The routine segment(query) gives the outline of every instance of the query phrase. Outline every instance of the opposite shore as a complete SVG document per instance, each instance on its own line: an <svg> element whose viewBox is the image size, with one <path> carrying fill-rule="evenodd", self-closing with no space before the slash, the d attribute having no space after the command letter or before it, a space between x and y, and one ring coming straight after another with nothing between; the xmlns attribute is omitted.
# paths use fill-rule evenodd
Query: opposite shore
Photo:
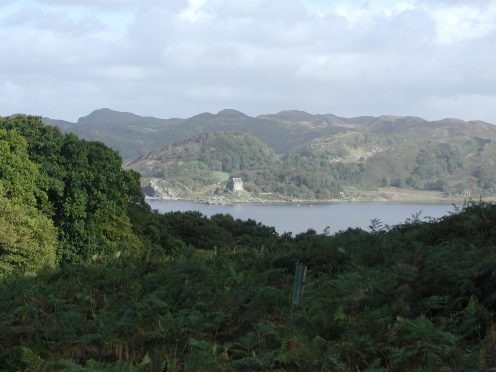
<svg viewBox="0 0 496 372"><path fill-rule="evenodd" d="M460 196L450 197L442 192L410 189L390 188L381 188L377 190L363 191L364 190L350 192L341 198L325 199L302 199L294 198L282 195L272 194L257 195L246 192L231 194L227 193L219 194L210 194L192 193L188 195L183 195L175 197L153 197L147 196L147 199L161 201L188 201L203 204L226 205L247 203L252 204L299 204L303 205L310 204L364 203L368 202L399 203L451 204L462 204L479 201L492 202L496 201L496 197L480 196Z"/></svg>

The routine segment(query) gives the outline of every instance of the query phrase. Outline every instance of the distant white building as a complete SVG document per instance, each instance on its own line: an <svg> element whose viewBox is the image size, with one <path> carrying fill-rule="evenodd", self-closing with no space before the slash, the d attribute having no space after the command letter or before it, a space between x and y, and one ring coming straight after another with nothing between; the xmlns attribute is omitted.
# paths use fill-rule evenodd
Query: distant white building
<svg viewBox="0 0 496 372"><path fill-rule="evenodd" d="M228 181L226 185L226 190L230 193L238 192L243 191L243 182L241 178L237 178L231 177Z"/></svg>

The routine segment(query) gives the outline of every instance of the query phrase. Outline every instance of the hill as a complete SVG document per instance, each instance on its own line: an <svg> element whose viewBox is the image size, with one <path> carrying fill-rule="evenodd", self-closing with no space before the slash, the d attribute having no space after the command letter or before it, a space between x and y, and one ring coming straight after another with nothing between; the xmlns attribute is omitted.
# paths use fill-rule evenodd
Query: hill
<svg viewBox="0 0 496 372"><path fill-rule="evenodd" d="M440 197L492 196L496 190L496 126L478 121L467 122L456 119L446 119L438 121L427 121L421 118L390 116L345 118L332 115L314 115L301 111L284 111L274 114L251 117L235 110L223 110L216 114L205 113L186 119L160 119L103 109L82 118L75 124L45 119L46 122L76 133L87 139L101 141L118 150L129 165L133 157L140 158L129 167L144 175L143 185L161 183L166 196L186 197L211 196L228 174L242 177L248 190L254 195L273 194L283 198L312 199L361 199L365 190L375 192L377 198L402 198L401 189L436 191ZM206 145L195 150L185 144L206 141L209 137L200 134L222 132L225 140L234 142L227 146L215 146L215 153L208 152ZM271 160L259 158L255 161L239 161L238 150L246 157L255 138L266 144L257 143L256 148L272 149ZM186 162L178 158L177 153L188 157ZM227 136L226 132L236 132L236 136ZM229 165L230 160L238 163L236 167ZM399 192L391 192L391 187L398 188Z"/></svg>
<svg viewBox="0 0 496 372"><path fill-rule="evenodd" d="M144 155L153 150L172 143L183 141L198 134L216 131L235 131L250 134L264 141L277 152L283 152L323 135L337 133L361 125L332 115L312 115L298 111L284 111L275 115L263 115L256 117L251 117L235 110L223 110L216 114L204 113L185 119L161 119L146 117L105 109L101 109L79 119L77 123L70 125L65 122L44 118L45 123L58 126L65 131L70 131L88 140L97 140L105 143L119 152L123 158L129 161Z"/></svg>
<svg viewBox="0 0 496 372"><path fill-rule="evenodd" d="M193 192L212 193L216 190L224 189L225 183L230 175L245 169L255 169L275 164L279 161L277 156L265 143L250 135L236 132L227 132L221 131L197 135L189 140L169 145L159 150L153 151L147 155L129 164L126 168L138 171L142 176L142 184L147 186L152 196L159 196L148 186L156 179L160 179L161 189L171 197L189 197Z"/></svg>
<svg viewBox="0 0 496 372"><path fill-rule="evenodd" d="M186 140L198 134L216 131L235 131L249 134L262 140L278 153L285 153L300 145L307 143L315 139L350 131L381 133L432 137L454 135L477 135L484 137L492 131L492 126L482 122L465 122L458 119L447 119L431 122L417 117L401 117L386 115L378 117L367 116L352 118L343 118L331 114L321 115L313 115L302 111L290 110L277 113L252 117L232 109L222 110L216 114L204 113L185 119L174 118L170 119L162 119L106 109L99 109L81 118L75 123L47 118L42 119L47 124L57 126L64 131L70 131L85 139L101 141L119 152L124 159L129 161L145 155L149 152L169 144Z"/></svg>
<svg viewBox="0 0 496 372"><path fill-rule="evenodd" d="M352 132L342 133L335 136L317 139L294 150L285 157L285 161L290 161L304 167L320 164L320 169L336 174L343 185L361 188L374 187L409 187L417 189L442 191L452 196L466 193L488 195L493 195L496 190L493 186L496 174L496 143L495 128L473 123L456 127L447 122L443 122L430 127L426 130L409 128L402 125L386 133L378 132Z"/></svg>
<svg viewBox="0 0 496 372"><path fill-rule="evenodd" d="M187 198L212 196L221 185L219 179L213 176L218 171L226 172L228 176L242 177L247 190L257 197L268 194L279 198L314 199L342 199L363 198L364 190L374 190L379 197L401 200L403 189L437 192L439 199L491 196L496 193L496 129L486 124L474 123L453 124L447 121L426 125L423 121L391 122L396 126L384 133L385 120L379 127L375 121L365 131L352 130L318 138L297 147L285 154L273 154L263 159L248 155L254 138L239 134L229 136L227 132L221 132L224 140L236 141L228 146L212 146L213 152L206 146L201 149L191 145L216 134L202 135L185 142L169 145L158 151L153 152L128 166L143 175L143 185L151 191L158 182L163 189L173 188L183 190L175 193L175 197ZM271 150L259 140L257 146L266 152ZM250 162L240 161L240 156L256 160ZM236 166L231 166L231 162L236 162Z"/></svg>

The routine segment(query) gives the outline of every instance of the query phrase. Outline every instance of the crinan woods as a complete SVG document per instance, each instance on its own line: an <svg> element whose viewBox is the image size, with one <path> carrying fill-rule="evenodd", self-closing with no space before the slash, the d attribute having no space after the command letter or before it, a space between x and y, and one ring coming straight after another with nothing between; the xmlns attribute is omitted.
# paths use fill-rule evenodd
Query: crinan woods
<svg viewBox="0 0 496 372"><path fill-rule="evenodd" d="M384 228L376 222L370 232L354 228L328 237L311 231L295 236L277 234L274 229L252 221L240 221L224 214L207 218L198 213L154 214L145 202L136 172L122 170L122 158L101 143L84 141L42 123L39 117L15 116L0 119L0 370L73 371L324 370L373 371L438 370L478 371L496 369L496 205L470 202L459 212L437 220L410 220L398 226ZM303 262L308 268L302 304L291 308L291 292L296 262Z"/></svg>

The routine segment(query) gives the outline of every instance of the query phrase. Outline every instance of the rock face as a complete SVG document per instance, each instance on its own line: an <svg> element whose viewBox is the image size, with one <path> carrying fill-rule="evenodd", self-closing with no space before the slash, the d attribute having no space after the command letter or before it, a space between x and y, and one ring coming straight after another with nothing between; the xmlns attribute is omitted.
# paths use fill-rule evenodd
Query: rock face
<svg viewBox="0 0 496 372"><path fill-rule="evenodd" d="M158 199L178 199L191 192L191 190L189 190L182 185L175 185L171 183L161 179L152 179L154 178L148 180L147 185L142 188L143 192L148 197Z"/></svg>

